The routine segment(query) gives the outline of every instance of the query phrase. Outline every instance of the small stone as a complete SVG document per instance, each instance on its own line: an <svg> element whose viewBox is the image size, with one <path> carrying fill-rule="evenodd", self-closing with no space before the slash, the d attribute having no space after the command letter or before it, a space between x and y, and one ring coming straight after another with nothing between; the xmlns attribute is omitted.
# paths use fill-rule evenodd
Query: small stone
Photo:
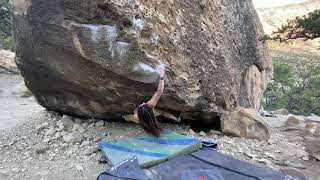
<svg viewBox="0 0 320 180"><path fill-rule="evenodd" d="M190 127L189 132L190 135L195 135L196 134Z"/></svg>
<svg viewBox="0 0 320 180"><path fill-rule="evenodd" d="M257 155L253 154L252 154L249 152L245 152L245 155L249 157L250 158L254 159L258 157Z"/></svg>
<svg viewBox="0 0 320 180"><path fill-rule="evenodd" d="M95 127L100 127L104 126L104 123L106 123L102 120L99 121L95 123Z"/></svg>
<svg viewBox="0 0 320 180"><path fill-rule="evenodd" d="M83 151L84 155L90 155L99 151L99 147L97 146L91 146L93 147L89 147L87 148Z"/></svg>
<svg viewBox="0 0 320 180"><path fill-rule="evenodd" d="M10 147L16 143L17 141L15 139L11 141L8 145Z"/></svg>
<svg viewBox="0 0 320 180"><path fill-rule="evenodd" d="M277 150L279 149L275 150L276 153L281 153L281 150Z"/></svg>
<svg viewBox="0 0 320 180"><path fill-rule="evenodd" d="M201 136L206 136L206 133L202 131L200 131L199 134Z"/></svg>
<svg viewBox="0 0 320 180"><path fill-rule="evenodd" d="M81 125L83 121L79 118L77 118L73 121L75 121L75 123Z"/></svg>
<svg viewBox="0 0 320 180"><path fill-rule="evenodd" d="M88 141L83 141L81 144L81 146L86 146L90 145L90 142Z"/></svg>
<svg viewBox="0 0 320 180"><path fill-rule="evenodd" d="M87 128L89 124L86 122L82 124L83 128Z"/></svg>
<svg viewBox="0 0 320 180"><path fill-rule="evenodd" d="M56 132L55 137L56 138L60 138L62 136L61 133L62 132Z"/></svg>
<svg viewBox="0 0 320 180"><path fill-rule="evenodd" d="M270 158L275 159L277 159L275 155L271 153L267 152L264 154Z"/></svg>
<svg viewBox="0 0 320 180"><path fill-rule="evenodd" d="M45 122L40 125L36 126L36 129L38 132L43 129L49 125L48 122Z"/></svg>
<svg viewBox="0 0 320 180"><path fill-rule="evenodd" d="M76 165L76 169L80 172L84 172L84 168L82 166L78 165Z"/></svg>
<svg viewBox="0 0 320 180"><path fill-rule="evenodd" d="M83 126L82 126L78 124L74 124L73 129L73 131L78 131L82 133L86 131Z"/></svg>
<svg viewBox="0 0 320 180"><path fill-rule="evenodd" d="M48 129L50 130L46 131L46 134L49 136L51 136L55 134L56 132L56 130L54 129Z"/></svg>
<svg viewBox="0 0 320 180"><path fill-rule="evenodd" d="M67 143L81 143L83 139L83 135L81 133L77 132L73 132L67 135L63 136L63 140Z"/></svg>
<svg viewBox="0 0 320 180"><path fill-rule="evenodd" d="M57 122L57 124L59 127L59 129L67 130L71 130L73 127L74 123L71 117L66 115L63 115L62 119L61 120Z"/></svg>
<svg viewBox="0 0 320 180"><path fill-rule="evenodd" d="M51 140L47 137L45 137L42 142L45 143L51 142L49 141Z"/></svg>
<svg viewBox="0 0 320 180"><path fill-rule="evenodd" d="M269 160L265 159L255 159L257 162L266 164L267 166L271 166L272 164L273 163Z"/></svg>
<svg viewBox="0 0 320 180"><path fill-rule="evenodd" d="M104 138L102 137L96 137L92 140L95 142L99 142Z"/></svg>
<svg viewBox="0 0 320 180"><path fill-rule="evenodd" d="M293 161L293 162L289 160L287 160L283 162L283 165L294 168L304 169L307 167L305 166L300 163L298 162L300 161Z"/></svg>
<svg viewBox="0 0 320 180"><path fill-rule="evenodd" d="M221 131L210 130L209 133L212 134L218 135L222 135Z"/></svg>
<svg viewBox="0 0 320 180"><path fill-rule="evenodd" d="M93 128L95 124L93 123L91 123L91 124L87 126L87 129Z"/></svg>
<svg viewBox="0 0 320 180"><path fill-rule="evenodd" d="M34 152L35 150L36 154L42 154L46 152L46 151L50 149L49 146L41 144L39 145L38 145L34 147Z"/></svg>
<svg viewBox="0 0 320 180"><path fill-rule="evenodd" d="M64 136L68 134L68 132L64 131L62 131L61 134L61 136Z"/></svg>
<svg viewBox="0 0 320 180"><path fill-rule="evenodd" d="M292 176L299 177L305 177L305 174L301 171L299 169L288 167L284 167L286 168L280 168L280 171L285 174Z"/></svg>
<svg viewBox="0 0 320 180"><path fill-rule="evenodd" d="M18 168L13 168L10 170L14 173L19 173L20 171L20 169Z"/></svg>
<svg viewBox="0 0 320 180"><path fill-rule="evenodd" d="M304 140L302 137L296 136L298 137L294 137L290 140L292 141L301 142Z"/></svg>
<svg viewBox="0 0 320 180"><path fill-rule="evenodd" d="M73 154L73 150L71 149L67 151L67 155L69 155Z"/></svg>
<svg viewBox="0 0 320 180"><path fill-rule="evenodd" d="M305 161L309 161L311 159L307 156L301 158Z"/></svg>

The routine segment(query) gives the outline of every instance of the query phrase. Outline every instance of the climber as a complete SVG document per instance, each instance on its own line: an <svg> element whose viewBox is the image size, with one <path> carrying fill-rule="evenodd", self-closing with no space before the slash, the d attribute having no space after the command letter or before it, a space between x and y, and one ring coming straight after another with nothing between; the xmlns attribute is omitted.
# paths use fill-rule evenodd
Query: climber
<svg viewBox="0 0 320 180"><path fill-rule="evenodd" d="M159 74L160 78L157 91L154 94L150 100L145 103L140 104L139 107L134 110L134 118L136 123L139 123L146 132L153 135L157 137L159 137L161 133L161 128L159 123L154 114L154 110L158 101L159 101L164 89L164 80L165 68L164 66L160 66L157 70Z"/></svg>

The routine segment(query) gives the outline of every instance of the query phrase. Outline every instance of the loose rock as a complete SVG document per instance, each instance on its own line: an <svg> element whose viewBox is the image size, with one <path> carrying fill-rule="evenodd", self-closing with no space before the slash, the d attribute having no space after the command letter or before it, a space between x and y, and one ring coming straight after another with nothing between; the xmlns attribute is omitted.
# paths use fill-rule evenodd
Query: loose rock
<svg viewBox="0 0 320 180"><path fill-rule="evenodd" d="M43 145L41 144L36 146L35 145L34 150L36 154L42 154L46 152L46 151L50 149L51 148L47 145Z"/></svg>
<svg viewBox="0 0 320 180"><path fill-rule="evenodd" d="M71 117L66 115L63 115L62 119L61 120L57 122L57 124L59 127L59 129L66 130L71 130L73 127L74 123Z"/></svg>
<svg viewBox="0 0 320 180"><path fill-rule="evenodd" d="M74 120L76 124L77 124L81 125L83 122L81 119L77 118L74 119L76 120Z"/></svg>
<svg viewBox="0 0 320 180"><path fill-rule="evenodd" d="M267 124L265 122L262 116L254 109L237 108L235 111L224 114L221 118L222 120L222 130L224 134L233 136L249 138L249 139L268 140L270 137L269 128Z"/></svg>
<svg viewBox="0 0 320 180"><path fill-rule="evenodd" d="M296 117L294 116L289 116L287 120L284 122L283 127L284 127L288 130L295 129L299 129L300 120Z"/></svg>
<svg viewBox="0 0 320 180"><path fill-rule="evenodd" d="M288 167L284 167L286 168L281 168L280 171L285 174L287 174L291 176L300 177L305 177L305 174L301 171L299 169Z"/></svg>
<svg viewBox="0 0 320 180"><path fill-rule="evenodd" d="M54 135L56 132L56 130L52 128L53 129L50 129L47 131L46 132L47 135L50 136Z"/></svg>
<svg viewBox="0 0 320 180"><path fill-rule="evenodd" d="M201 136L206 136L206 133L202 131L200 131L199 134Z"/></svg>
<svg viewBox="0 0 320 180"><path fill-rule="evenodd" d="M195 135L196 134L190 127L189 132L190 135Z"/></svg>
<svg viewBox="0 0 320 180"><path fill-rule="evenodd" d="M303 131L303 132L300 133L300 136L305 137L311 137L316 135L317 129L320 129L320 125L317 124L319 123L310 122L312 123L308 122L310 123L307 123Z"/></svg>
<svg viewBox="0 0 320 180"><path fill-rule="evenodd" d="M318 160L320 160L320 138L316 137L307 137L306 139L305 137L306 147L306 153L307 151L310 155Z"/></svg>
<svg viewBox="0 0 320 180"><path fill-rule="evenodd" d="M63 140L67 143L81 143L83 139L83 135L81 133L77 132L71 132L73 133L69 133L68 135L63 136Z"/></svg>
<svg viewBox="0 0 320 180"><path fill-rule="evenodd" d="M210 130L209 133L209 134L222 135L221 131Z"/></svg>
<svg viewBox="0 0 320 180"><path fill-rule="evenodd" d="M104 126L105 122L102 120L99 121L95 123L95 127L99 127Z"/></svg>
<svg viewBox="0 0 320 180"><path fill-rule="evenodd" d="M42 130L49 125L48 122L45 122L40 125L36 126L36 129L38 132Z"/></svg>
<svg viewBox="0 0 320 180"><path fill-rule="evenodd" d="M95 146L91 147L86 148L83 152L84 152L84 155L90 155L99 151L99 148Z"/></svg>
<svg viewBox="0 0 320 180"><path fill-rule="evenodd" d="M288 115L289 113L290 112L286 109L279 109L275 111L274 110L274 114L284 115Z"/></svg>

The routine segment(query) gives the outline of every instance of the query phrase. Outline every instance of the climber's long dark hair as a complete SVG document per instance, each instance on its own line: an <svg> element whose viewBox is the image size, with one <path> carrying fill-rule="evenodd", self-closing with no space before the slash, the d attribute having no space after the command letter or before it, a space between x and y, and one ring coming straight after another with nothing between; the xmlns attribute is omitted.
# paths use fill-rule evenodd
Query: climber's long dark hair
<svg viewBox="0 0 320 180"><path fill-rule="evenodd" d="M138 113L137 111L139 122L143 129L148 133L157 137L159 137L161 133L161 129L158 121L155 116L153 112L153 109L147 104L142 104L138 109Z"/></svg>

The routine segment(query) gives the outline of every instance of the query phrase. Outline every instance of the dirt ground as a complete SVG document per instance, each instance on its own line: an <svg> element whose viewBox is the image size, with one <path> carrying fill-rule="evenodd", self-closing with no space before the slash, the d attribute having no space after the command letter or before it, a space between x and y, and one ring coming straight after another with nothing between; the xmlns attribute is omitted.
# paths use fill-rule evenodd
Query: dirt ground
<svg viewBox="0 0 320 180"><path fill-rule="evenodd" d="M64 116L53 112L49 112L37 104L33 97L27 98L20 98L12 94L16 87L22 80L21 76L15 75L0 74L0 179L26 179L31 180L58 179L95 179L103 171L109 167L99 150L98 143L101 139L116 139L138 135L143 133L140 127L132 123L120 122L102 122L96 119L80 119ZM223 136L219 132L213 131L202 133L194 133L188 125L161 123L164 129L192 136L217 140L219 145L219 151L227 154L235 158L276 170L286 167L292 167L296 168L306 175L307 179L320 180L320 162L312 158L304 151L305 145L303 140L299 135L300 130L283 131L281 126L288 116L280 116L277 118L265 118L271 129L271 139L267 142L262 142L255 140ZM66 141L63 136L67 134L74 131L81 132L79 143L71 143ZM72 130L61 129L58 122L64 118L69 118L75 122L71 124ZM304 123L300 125L303 127Z"/></svg>

